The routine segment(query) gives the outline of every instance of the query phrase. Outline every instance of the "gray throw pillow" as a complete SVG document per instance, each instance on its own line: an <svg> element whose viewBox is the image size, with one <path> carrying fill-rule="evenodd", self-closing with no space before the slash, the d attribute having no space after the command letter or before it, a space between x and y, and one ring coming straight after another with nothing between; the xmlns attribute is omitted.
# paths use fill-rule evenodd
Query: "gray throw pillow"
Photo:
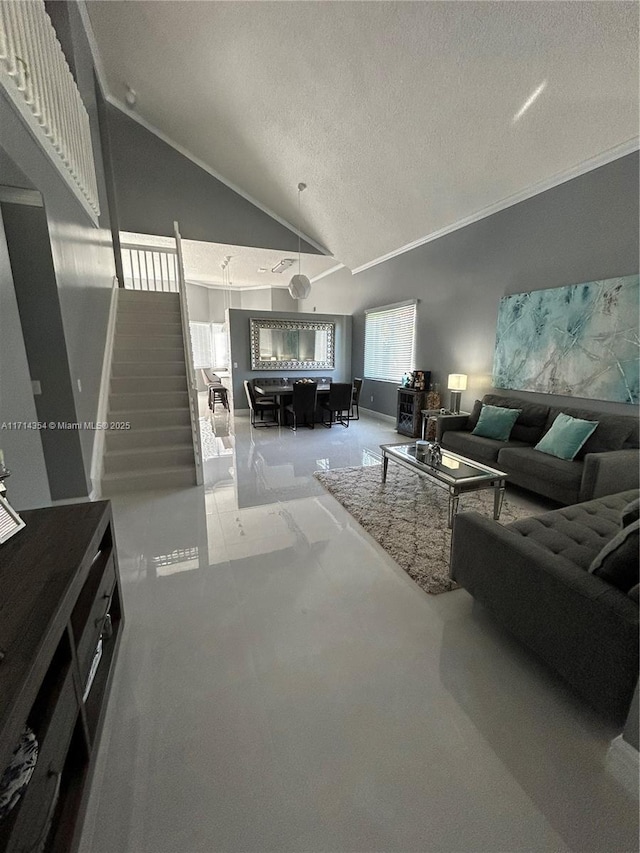
<svg viewBox="0 0 640 853"><path fill-rule="evenodd" d="M625 506L621 514L622 527L624 528L633 522L638 520L640 516L640 497Z"/></svg>
<svg viewBox="0 0 640 853"><path fill-rule="evenodd" d="M589 572L616 587L627 594L639 581L639 544L640 520L636 520L625 527L606 543L589 567Z"/></svg>

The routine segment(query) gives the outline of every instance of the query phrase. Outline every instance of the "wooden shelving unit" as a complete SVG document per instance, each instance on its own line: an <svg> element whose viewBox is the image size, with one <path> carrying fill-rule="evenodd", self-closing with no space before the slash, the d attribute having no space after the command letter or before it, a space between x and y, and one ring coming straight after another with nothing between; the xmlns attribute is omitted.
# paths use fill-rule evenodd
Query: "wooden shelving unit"
<svg viewBox="0 0 640 853"><path fill-rule="evenodd" d="M412 437L419 437L421 432L421 411L424 407L425 401L425 392L407 388L398 388L397 403L397 414L396 429L398 433Z"/></svg>
<svg viewBox="0 0 640 853"><path fill-rule="evenodd" d="M0 775L7 765L26 725L36 733L39 749L35 771L20 801L0 824L0 853L22 853L42 850L46 853L67 853L77 848L90 780L123 624L120 584L110 503L105 501L21 512L26 528L0 547L0 700ZM87 700L83 699L98 641L102 640L102 654Z"/></svg>

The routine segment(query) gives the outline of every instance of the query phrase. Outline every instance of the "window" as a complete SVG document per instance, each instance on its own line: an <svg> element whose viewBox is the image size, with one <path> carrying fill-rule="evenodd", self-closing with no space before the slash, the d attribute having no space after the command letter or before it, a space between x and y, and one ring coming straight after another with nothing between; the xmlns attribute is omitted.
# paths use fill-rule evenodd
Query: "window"
<svg viewBox="0 0 640 853"><path fill-rule="evenodd" d="M195 369L207 368L222 369L228 368L228 352L226 328L224 324L217 323L190 322L190 327L194 365Z"/></svg>
<svg viewBox="0 0 640 853"><path fill-rule="evenodd" d="M208 368L212 367L211 358L211 332L209 323L194 322L190 322L190 327L194 367L195 369Z"/></svg>
<svg viewBox="0 0 640 853"><path fill-rule="evenodd" d="M228 352L227 333L225 324L221 323L211 323L212 351L212 366L215 368L228 368Z"/></svg>
<svg viewBox="0 0 640 853"><path fill-rule="evenodd" d="M416 310L417 300L371 309L365 312L365 345L364 374L366 378L387 381L399 382L404 373L414 369L414 349Z"/></svg>

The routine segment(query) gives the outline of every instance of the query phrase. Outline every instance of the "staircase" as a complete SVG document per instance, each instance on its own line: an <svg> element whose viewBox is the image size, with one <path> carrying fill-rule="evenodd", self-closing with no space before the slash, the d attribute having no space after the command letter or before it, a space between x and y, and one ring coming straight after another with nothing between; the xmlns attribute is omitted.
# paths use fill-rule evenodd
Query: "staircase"
<svg viewBox="0 0 640 853"><path fill-rule="evenodd" d="M195 485L196 473L179 294L121 289L118 294L117 314L112 358L108 416L107 421L130 423L130 429L106 431L101 494L106 497L119 493L148 489Z"/></svg>

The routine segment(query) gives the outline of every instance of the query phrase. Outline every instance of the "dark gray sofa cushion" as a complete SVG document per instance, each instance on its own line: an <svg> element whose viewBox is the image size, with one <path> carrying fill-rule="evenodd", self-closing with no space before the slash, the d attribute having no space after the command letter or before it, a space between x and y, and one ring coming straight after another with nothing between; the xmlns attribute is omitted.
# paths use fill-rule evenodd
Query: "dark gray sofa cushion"
<svg viewBox="0 0 640 853"><path fill-rule="evenodd" d="M627 592L639 583L639 564L638 557L640 521L636 520L617 532L615 536L606 543L591 563L589 571L622 591Z"/></svg>
<svg viewBox="0 0 640 853"><path fill-rule="evenodd" d="M587 440L576 456L578 460L583 458L588 453L604 452L622 449L626 446L633 446L633 438L637 430L636 419L632 417L601 414L588 409L563 407L551 407L544 429L545 434L561 412L576 418L592 421L598 421L598 427Z"/></svg>
<svg viewBox="0 0 640 853"><path fill-rule="evenodd" d="M621 525L624 527L639 519L640 515L640 497L630 502L623 510L621 518Z"/></svg>
<svg viewBox="0 0 640 853"><path fill-rule="evenodd" d="M634 495L633 490L619 495L606 496L598 500L561 508L540 515L519 520L508 525L508 529L536 543L542 548L555 555L559 555L580 568L588 571L594 559L601 551L620 531L621 515L626 504L624 495Z"/></svg>
<svg viewBox="0 0 640 853"><path fill-rule="evenodd" d="M483 397L482 404L522 410L510 434L510 440L523 442L531 445L536 443L541 438L548 419L549 407L530 403L517 399L488 394ZM468 422L468 429L473 430L476 425L480 412L481 406L475 405Z"/></svg>
<svg viewBox="0 0 640 853"><path fill-rule="evenodd" d="M562 460L529 447L505 448L498 453L497 467L509 474L512 482L525 488L535 491L561 503L570 504L578 501L584 463L576 460L570 461Z"/></svg>
<svg viewBox="0 0 640 853"><path fill-rule="evenodd" d="M476 436L466 431L447 431L442 437L442 446L446 449L477 461L486 463L492 467L496 467L499 450L507 448L527 448L527 444L521 441L510 441L505 442L480 436Z"/></svg>
<svg viewBox="0 0 640 853"><path fill-rule="evenodd" d="M462 511L455 519L452 556L452 576L523 642L535 652L595 707L619 723L625 720L638 677L638 603L632 598L584 569L587 554L606 533L619 529L621 511L628 501L639 495L636 489L579 505L560 509L543 515L544 522L536 526L526 519L504 526L478 513ZM596 534L589 545L589 529L594 529ZM579 529L572 533L568 524L576 524Z"/></svg>

